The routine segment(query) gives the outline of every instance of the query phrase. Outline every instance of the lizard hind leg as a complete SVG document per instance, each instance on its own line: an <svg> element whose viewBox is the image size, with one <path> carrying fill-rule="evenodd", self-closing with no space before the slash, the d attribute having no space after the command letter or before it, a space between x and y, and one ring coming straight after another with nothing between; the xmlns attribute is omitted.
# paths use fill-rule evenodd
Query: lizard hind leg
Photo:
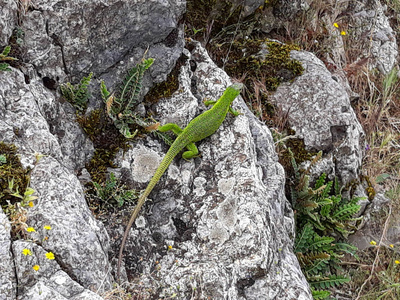
<svg viewBox="0 0 400 300"><path fill-rule="evenodd" d="M184 131L176 124L172 123L168 123L164 125L159 127L157 131L164 132L171 130L174 134L178 136L178 135L182 133Z"/></svg>
<svg viewBox="0 0 400 300"><path fill-rule="evenodd" d="M230 106L228 112L232 114L232 115L236 117L241 114L242 114L241 112L232 108L232 106Z"/></svg>
<svg viewBox="0 0 400 300"><path fill-rule="evenodd" d="M207 100L205 101L204 102L205 107L206 106L213 105L218 102L214 100Z"/></svg>
<svg viewBox="0 0 400 300"><path fill-rule="evenodd" d="M182 154L182 158L185 158L183 159L188 160L194 157L198 157L199 156L199 152L198 149L194 143L190 143L185 147L189 150L187 151L186 151Z"/></svg>

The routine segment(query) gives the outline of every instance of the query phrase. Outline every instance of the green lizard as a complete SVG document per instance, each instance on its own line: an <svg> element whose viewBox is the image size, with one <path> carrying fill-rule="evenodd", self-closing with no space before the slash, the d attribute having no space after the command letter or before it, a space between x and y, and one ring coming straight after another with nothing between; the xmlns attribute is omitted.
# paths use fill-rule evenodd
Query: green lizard
<svg viewBox="0 0 400 300"><path fill-rule="evenodd" d="M171 123L158 127L158 131L165 132L170 130L177 135L177 137L164 157L144 192L139 199L137 204L132 214L125 231L120 248L117 269L117 277L120 278L120 267L124 248L130 229L147 197L173 160L184 147L188 149L181 156L186 160L198 156L198 150L194 143L204 139L216 132L224 120L228 112L232 113L235 116L239 115L239 112L234 110L230 105L239 94L244 84L237 83L228 87L218 101L204 101L205 105L214 105L211 109L206 111L189 122L186 128L182 130L178 125Z"/></svg>

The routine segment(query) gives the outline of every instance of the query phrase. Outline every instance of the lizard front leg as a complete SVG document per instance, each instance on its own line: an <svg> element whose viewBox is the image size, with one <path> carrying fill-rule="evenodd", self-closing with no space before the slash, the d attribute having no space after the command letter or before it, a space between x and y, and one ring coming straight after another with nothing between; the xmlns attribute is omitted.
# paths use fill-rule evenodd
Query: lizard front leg
<svg viewBox="0 0 400 300"><path fill-rule="evenodd" d="M241 114L241 112L233 109L232 106L229 106L229 108L228 112L232 114L232 115L236 117L237 116ZM218 102L214 100L208 100L204 101L205 106L213 105Z"/></svg>
<svg viewBox="0 0 400 300"><path fill-rule="evenodd" d="M183 131L177 124L173 123L168 123L164 125L159 127L158 130L158 131L165 132L170 130L176 135L178 135L182 133Z"/></svg>

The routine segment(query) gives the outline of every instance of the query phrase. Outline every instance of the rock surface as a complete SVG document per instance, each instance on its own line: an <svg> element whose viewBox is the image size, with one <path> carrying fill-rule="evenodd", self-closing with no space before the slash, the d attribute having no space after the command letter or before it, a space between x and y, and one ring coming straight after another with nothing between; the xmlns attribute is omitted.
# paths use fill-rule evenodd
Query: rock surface
<svg viewBox="0 0 400 300"><path fill-rule="evenodd" d="M47 266L43 260L38 273L32 269L32 261L23 260L18 242L11 243L10 229L6 218L2 218L1 243L1 296L7 295L7 299L63 299L100 299L90 289L100 292L111 288L111 279L108 257L108 236L102 224L95 220L85 201L82 188L76 176L91 156L94 150L91 142L77 124L74 110L70 104L60 102L59 97L53 90L68 77L73 83L92 70L97 76L102 75L110 88L143 54L149 47L148 54L158 59L144 85L149 86L151 82L163 80L174 65L183 48L182 31L178 24L185 7L185 1L140 1L134 5L129 1L92 1L85 3L78 1L23 1L18 8L15 1L1 1L0 23L1 33L0 46L6 46L14 29L19 24L19 30L25 34L21 44L23 57L18 58L25 63L20 70L0 73L0 136L2 141L17 145L23 166L32 167L31 185L37 192L38 200L28 212L28 225L38 230L29 236L35 241L31 246L41 252L52 251L57 259ZM35 153L45 156L35 163ZM49 225L53 228L47 232L43 225ZM21 18L17 21L17 9ZM15 261L15 268L12 262L12 254ZM8 250L13 246L13 254Z"/></svg>
<svg viewBox="0 0 400 300"><path fill-rule="evenodd" d="M18 281L18 295L24 295L17 298L29 300L38 299L94 299L103 299L93 292L84 288L73 280L61 268L55 260L48 259L46 256L47 251L43 247L31 242L23 241L15 241L13 244L13 251ZM23 254L24 248L32 251L27 255ZM40 267L37 271L31 268L36 265Z"/></svg>
<svg viewBox="0 0 400 300"><path fill-rule="evenodd" d="M111 279L108 269L107 242L108 236L102 224L95 220L85 201L82 187L72 170L63 166L64 162L74 160L73 154L65 161L59 141L50 131L50 127L42 113L46 102L55 104L55 97L43 88L41 81L33 79L30 84L25 83L24 75L20 71L13 69L12 72L0 72L0 134L3 142L15 144L19 149L21 161L25 167L32 167L31 178L31 187L36 190L38 198L33 208L28 208L28 219L27 224L38 230L30 237L47 250L55 254L57 262L53 261L53 266L59 269L58 263L76 281L86 288L91 288L103 290L110 288ZM32 265L27 266L24 260L15 260L16 276L16 281L12 280L13 272L13 264L8 265L8 273L2 273L3 278L9 278L6 284L1 286L6 289L3 293L13 295L17 282L21 284L26 276L26 269L33 273ZM39 280L32 280L26 285L19 285L18 296L22 298L27 291L21 288L29 287ZM5 246L11 244L9 228L2 241ZM36 164L35 153L45 155ZM13 242L13 253L14 259L19 252ZM59 118L61 123L67 123L73 120L63 119L60 113ZM53 228L48 232L42 227L48 224ZM77 131L83 140L86 139L81 131ZM7 259L7 253L2 253L3 258ZM68 142L73 146L73 141ZM36 277L41 278L40 273Z"/></svg>
<svg viewBox="0 0 400 300"><path fill-rule="evenodd" d="M177 25L184 12L186 1L142 0L133 2L126 0L98 0L85 2L77 1L47 1L40 0L33 3L34 9L26 13L22 26L25 33L25 42L27 46L26 62L34 65L37 72L43 77L48 77L53 80L63 82L68 77L76 80L92 71L98 77L106 72L107 76L103 76L108 86L112 86L119 77L140 58L147 49L150 56L155 58L156 62L151 73L152 80L160 81L164 80L182 51L183 42L181 29Z"/></svg>
<svg viewBox="0 0 400 300"><path fill-rule="evenodd" d="M289 204L284 195L284 172L282 166L278 163L271 134L266 126L257 121L241 100L236 100L233 107L241 109L244 114L236 118L229 115L217 133L199 143L201 157L187 162L178 157L174 161L151 195L152 201L147 202L131 233L125 252L125 260L130 276L139 276L141 290L159 290L157 297L177 296L182 299L194 298L231 299L312 299L311 295L292 250L294 230L293 216ZM181 70L179 91L170 98L159 102L155 108L162 124L176 121L182 128L192 118L205 108L201 103L204 97L218 99L230 81L226 74L214 65L203 48L196 43L191 53L187 53L190 61ZM132 175L131 180L145 186L165 152L165 147L156 140L148 138L117 158L123 169L128 169Z"/></svg>
<svg viewBox="0 0 400 300"><path fill-rule="evenodd" d="M331 161L324 163L333 166L332 173L340 178L342 182L346 183L358 178L364 150L363 143L364 132L351 106L349 96L340 81L329 72L321 60L311 53L303 51L291 51L291 57L301 62L304 68L304 73L289 84L285 83L280 85L275 93L271 97L271 101L283 110L283 113L288 115L289 123L296 133L296 137L303 139L307 150L324 151L324 157Z"/></svg>
<svg viewBox="0 0 400 300"><path fill-rule="evenodd" d="M13 258L11 250L11 237L10 232L11 226L9 221L6 215L0 210L0 300L11 299L16 299L16 280L14 271L14 267Z"/></svg>
<svg viewBox="0 0 400 300"><path fill-rule="evenodd" d="M8 219L0 212L0 299L102 299L95 292L108 291L113 283L110 250L110 235L115 251L118 247L124 228L120 223L116 232L95 220L85 201L83 190L76 176L94 152L93 145L76 123L74 110L69 103L63 103L56 91L58 84L67 81L77 82L83 75L94 72L93 86L102 77L111 91L125 72L139 60L148 48L147 57L155 57L155 62L144 79L144 92L155 82L163 81L184 49L183 27L180 23L185 7L185 1L156 0L147 1L109 0L80 1L40 0L30 2L30 8L17 5L14 1L0 0L0 46L6 46L17 24L25 34L23 45L25 55L23 68L0 74L0 140L18 145L22 163L33 168L31 184L39 197L34 207L28 209L28 224L37 230L29 235L30 241L12 241ZM211 299L311 299L311 293L293 253L294 226L293 213L284 194L285 175L276 155L270 131L258 121L240 99L233 104L245 114L234 118L229 115L216 134L199 143L200 157L187 162L177 157L156 187L131 232L124 259L128 277L133 288L141 291L141 296ZM303 63L306 72L291 83L281 85L271 98L288 114L290 123L309 150L323 150L325 154L319 169L340 177L343 183L358 177L363 151L363 132L350 105L350 91L346 81L333 74L312 53L293 51L291 57ZM231 82L227 75L213 64L204 49L195 43L185 53L188 58L179 75L180 87L171 98L163 99L152 108L162 123L175 122L183 127L195 116L206 109L201 102L205 97L217 99ZM351 8L355 35L362 36L366 32L372 33L370 51L371 65L386 74L394 66L398 52L395 37L384 14L384 7L376 1L361 1L361 5ZM159 140L148 136L132 144L131 149L117 157L116 162L122 168L113 171L127 175L136 188L144 188L168 147ZM286 21L308 8L307 0L279 1L278 7L264 9L264 33L284 26ZM337 34L338 52L333 59L338 67L344 66L343 37ZM362 232L363 238L353 237L367 246L374 233L373 229ZM245 2L248 14L264 1L250 0ZM45 80L55 81L54 86L43 87ZM45 255L51 251L56 260L48 260ZM46 155L36 163L35 153ZM24 249L30 249L32 255L21 254ZM101 106L92 96L91 105ZM33 269L34 265L40 265L38 272ZM395 238L397 231L388 233ZM50 232L43 225L51 225Z"/></svg>
<svg viewBox="0 0 400 300"><path fill-rule="evenodd" d="M354 12L352 15L352 26L354 30L353 34L357 40L363 44L359 47L363 51L362 53L364 57L371 57L369 68L377 68L381 73L386 74L390 72L397 62L398 50L395 33L391 27L388 19L385 13L385 9L379 0L371 1L364 0L355 5Z"/></svg>
<svg viewBox="0 0 400 300"><path fill-rule="evenodd" d="M9 0L0 0L0 8L1 6L0 15L0 46L5 46L8 44L8 40L12 34L14 28L17 23L17 12L18 8L17 6L17 2ZM0 51L4 50L0 47Z"/></svg>

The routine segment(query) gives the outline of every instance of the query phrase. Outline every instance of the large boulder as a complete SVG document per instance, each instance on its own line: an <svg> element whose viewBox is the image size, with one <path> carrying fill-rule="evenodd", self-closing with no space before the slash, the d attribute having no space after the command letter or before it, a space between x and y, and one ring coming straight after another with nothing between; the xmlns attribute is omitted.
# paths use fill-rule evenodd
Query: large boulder
<svg viewBox="0 0 400 300"><path fill-rule="evenodd" d="M282 166L278 163L271 134L267 127L258 121L239 97L234 103L234 108L240 109L243 114L235 118L229 114L216 134L198 143L200 156L188 162L177 156L154 190L130 232L125 252L124 262L130 278L139 277L132 282L141 282L135 287L143 291L157 291L151 296L162 297L177 295L182 299L195 298L228 299L312 299L310 291L293 251L294 224L292 211L284 193L285 175ZM195 115L206 109L202 102L204 98L218 99L230 82L229 77L213 63L203 48L195 43L179 76L180 88L171 98L161 100L154 108L162 124L173 121L183 128ZM154 172L167 149L161 142L148 137L117 157L117 162L121 164L121 174L132 174L130 179L136 186L144 188ZM121 236L124 227L119 228Z"/></svg>
<svg viewBox="0 0 400 300"><path fill-rule="evenodd" d="M304 73L296 78L290 83L282 83L269 99L282 110L283 115L287 115L290 126L294 129L296 138L303 139L306 151L324 151L324 163L327 167L326 172L333 176L338 176L342 183L347 183L358 178L362 161L364 149L363 142L364 133L350 102L350 97L345 86L338 77L333 76L321 60L311 53L304 51L291 51L291 58L301 62L304 68Z"/></svg>

